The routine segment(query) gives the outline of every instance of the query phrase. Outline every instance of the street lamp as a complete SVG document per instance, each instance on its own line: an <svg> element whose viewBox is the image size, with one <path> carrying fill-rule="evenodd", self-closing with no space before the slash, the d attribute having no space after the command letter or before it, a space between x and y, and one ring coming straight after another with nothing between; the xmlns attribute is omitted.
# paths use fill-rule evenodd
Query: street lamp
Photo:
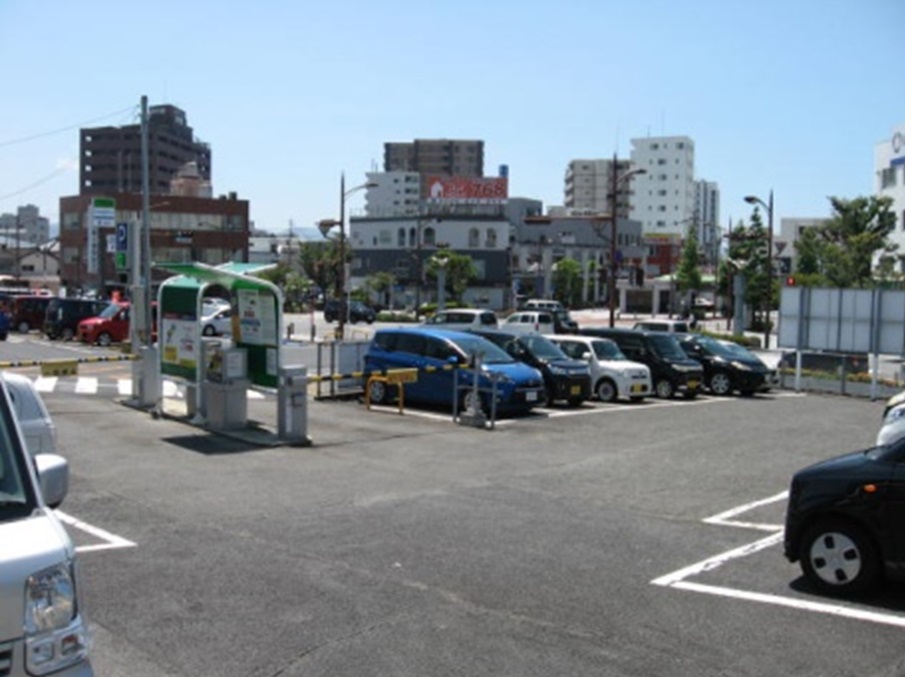
<svg viewBox="0 0 905 677"><path fill-rule="evenodd" d="M771 188L767 203L758 197L751 195L744 197L745 201L750 204L762 206L767 212L768 216L767 239L767 261L768 283L766 287L766 301L765 316L764 339L764 348L769 350L770 344L770 317L772 301L773 268L773 192Z"/></svg>
<svg viewBox="0 0 905 677"><path fill-rule="evenodd" d="M340 340L344 339L344 329L349 317L348 286L347 277L345 219L345 199L354 192L378 186L376 182L369 181L346 190L344 172L341 174L340 195L340 214L338 220L323 220L317 223L321 232L325 237L330 228L334 226L339 226L338 249L340 270L337 276L335 297L341 302L341 311L339 315L336 336Z"/></svg>
<svg viewBox="0 0 905 677"><path fill-rule="evenodd" d="M615 300L616 286L615 282L616 268L617 213L618 191L620 185L634 176L648 173L645 168L636 168L627 171L617 177L617 156L614 152L611 174L612 178L612 196L610 219L610 254L608 284L609 327L615 327Z"/></svg>

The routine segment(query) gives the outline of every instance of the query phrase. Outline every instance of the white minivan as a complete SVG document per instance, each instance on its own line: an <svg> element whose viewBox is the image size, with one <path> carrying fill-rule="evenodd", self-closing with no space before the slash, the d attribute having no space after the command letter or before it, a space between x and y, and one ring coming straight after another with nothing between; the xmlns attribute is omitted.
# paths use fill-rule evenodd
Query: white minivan
<svg viewBox="0 0 905 677"><path fill-rule="evenodd" d="M56 454L40 453L33 456L27 450L9 395L5 379L0 379L0 673L5 677L22 677L33 675L52 675L56 677L92 677L94 673L88 658L88 633L80 605L75 548L66 531L52 510L63 501L67 492L69 471L67 461Z"/></svg>
<svg viewBox="0 0 905 677"><path fill-rule="evenodd" d="M605 402L612 402L620 398L638 401L652 395L652 379L649 367L641 363L628 360L615 342L610 339L590 336L574 335L553 335L547 337L555 343L570 357L586 361L590 369L592 380L592 391L599 400Z"/></svg>

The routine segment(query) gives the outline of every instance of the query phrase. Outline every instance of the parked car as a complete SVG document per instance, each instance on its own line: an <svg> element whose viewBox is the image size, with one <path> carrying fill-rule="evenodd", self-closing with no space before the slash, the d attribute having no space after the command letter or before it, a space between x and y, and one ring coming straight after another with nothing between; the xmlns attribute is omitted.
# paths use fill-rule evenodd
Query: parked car
<svg viewBox="0 0 905 677"><path fill-rule="evenodd" d="M559 334L572 334L577 333L579 328L577 323L571 316L567 310L563 309L553 310L552 313L554 325L554 333Z"/></svg>
<svg viewBox="0 0 905 677"><path fill-rule="evenodd" d="M878 445L890 444L904 437L905 437L905 404L899 404L890 408L883 417L882 424L877 436L876 443Z"/></svg>
<svg viewBox="0 0 905 677"><path fill-rule="evenodd" d="M417 381L403 385L405 401L418 402L449 407L456 403L466 410L473 404L473 385L474 371L466 368L473 363L475 354L482 354L481 367L478 379L482 409L489 412L493 387L491 376L496 376L496 408L499 413L523 413L545 402L544 379L538 370L516 360L491 342L475 334L423 326L379 329L375 332L364 358L365 373L404 368L418 369ZM395 394L394 387L377 380L370 380L367 395L372 403L388 402ZM460 387L458 393L453 385L456 380ZM458 372L454 379L454 369Z"/></svg>
<svg viewBox="0 0 905 677"><path fill-rule="evenodd" d="M720 340L697 334L678 335L680 345L687 356L699 362L703 368L705 385L714 395L725 396L737 391L744 396L750 396L758 392L767 392L778 384L778 377L775 369L769 368L760 358L745 347L731 341Z"/></svg>
<svg viewBox="0 0 905 677"><path fill-rule="evenodd" d="M440 310L425 320L424 324L438 328L458 330L483 329L498 328L498 319L495 312L489 309L479 309L461 308Z"/></svg>
<svg viewBox="0 0 905 677"><path fill-rule="evenodd" d="M504 331L484 330L471 330L472 332L489 340L504 350L513 357L539 370L543 376L545 385L547 402L565 401L571 406L578 406L591 397L591 377L587 362L570 358L554 343L540 334L523 334Z"/></svg>
<svg viewBox="0 0 905 677"><path fill-rule="evenodd" d="M60 339L69 340L77 336L79 322L84 319L97 316L109 305L109 301L94 299L64 298L53 298L48 305L45 316L43 327L43 331L48 338L52 340Z"/></svg>
<svg viewBox="0 0 905 677"><path fill-rule="evenodd" d="M662 320L653 319L651 320L645 320L634 323L633 329L645 331L657 331L675 333L687 333L691 332L693 328L688 321L684 320L660 319Z"/></svg>
<svg viewBox="0 0 905 677"><path fill-rule="evenodd" d="M540 310L551 311L564 310L564 307L559 300L546 299L530 298L532 299L527 299L519 309L520 310Z"/></svg>
<svg viewBox="0 0 905 677"><path fill-rule="evenodd" d="M7 311L0 306L0 341L4 341L7 340L10 324L10 317Z"/></svg>
<svg viewBox="0 0 905 677"><path fill-rule="evenodd" d="M580 334L608 338L616 342L622 352L631 360L643 363L650 368L654 391L657 397L669 399L680 393L687 399L694 399L699 393L703 384L703 369L699 363L687 357L674 334L665 332L645 331L620 328L605 328L595 327L580 330Z"/></svg>
<svg viewBox="0 0 905 677"><path fill-rule="evenodd" d="M80 341L92 345L108 346L114 343L118 343L128 339L130 330L131 304L125 301L109 302L106 308L96 316L83 319L78 324L77 334Z"/></svg>
<svg viewBox="0 0 905 677"><path fill-rule="evenodd" d="M905 436L890 443L847 454L812 465L795 473L791 481L785 522L784 555L790 562L798 562L806 579L821 591L839 596L866 592L888 575L901 576L905 571L905 541L902 537L902 525L905 520L905 504L902 500L902 469L905 462Z"/></svg>
<svg viewBox="0 0 905 677"><path fill-rule="evenodd" d="M44 452L31 457L19 431L6 380L0 379L0 528L0 620L0 674L16 677L53 674L89 677L93 674L89 658L88 628L84 619L74 544L52 509L62 504L68 489L69 468L65 458Z"/></svg>
<svg viewBox="0 0 905 677"><path fill-rule="evenodd" d="M369 306L363 302L358 300L350 300L348 308L349 308L347 318L349 322L354 323L362 321L371 324L376 320L376 312ZM325 321L330 322L336 321L342 316L345 311L345 303L335 299L330 299L325 302L324 309L324 315Z"/></svg>
<svg viewBox="0 0 905 677"><path fill-rule="evenodd" d="M0 377L4 382L28 450L34 456L44 453L53 454L57 452L57 429L45 405L32 380L24 375L11 372L0 372Z"/></svg>
<svg viewBox="0 0 905 677"><path fill-rule="evenodd" d="M233 316L231 306L219 307L201 317L202 336L219 336L230 335L232 332L232 320Z"/></svg>
<svg viewBox="0 0 905 677"><path fill-rule="evenodd" d="M505 321L501 324L501 329L519 333L528 333L551 334L555 333L555 327L553 313L549 311L516 311L507 317Z"/></svg>
<svg viewBox="0 0 905 677"><path fill-rule="evenodd" d="M592 391L601 402L613 402L619 398L640 401L652 394L652 381L650 369L647 365L629 360L612 339L577 335L555 335L548 338L560 347L565 354L573 358L582 360L589 365L592 383Z"/></svg>
<svg viewBox="0 0 905 677"><path fill-rule="evenodd" d="M17 331L21 333L27 333L34 329L40 330L43 326L47 308L53 297L46 295L23 295L10 298L10 324Z"/></svg>

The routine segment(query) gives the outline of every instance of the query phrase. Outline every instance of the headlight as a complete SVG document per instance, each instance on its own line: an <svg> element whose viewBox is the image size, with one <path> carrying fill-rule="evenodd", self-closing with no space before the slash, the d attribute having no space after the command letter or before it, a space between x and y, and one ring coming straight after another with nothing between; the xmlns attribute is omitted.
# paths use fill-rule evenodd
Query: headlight
<svg viewBox="0 0 905 677"><path fill-rule="evenodd" d="M733 367L741 371L751 371L751 367L744 363L738 361L734 361L730 363Z"/></svg>
<svg viewBox="0 0 905 677"><path fill-rule="evenodd" d="M85 659L88 652L87 635L78 613L74 573L67 564L61 564L30 575L26 581L24 626L26 634L27 667L30 673L40 675L56 671Z"/></svg>
<svg viewBox="0 0 905 677"><path fill-rule="evenodd" d="M563 376L568 374L568 370L564 368L552 366L549 368L551 374L558 376Z"/></svg>

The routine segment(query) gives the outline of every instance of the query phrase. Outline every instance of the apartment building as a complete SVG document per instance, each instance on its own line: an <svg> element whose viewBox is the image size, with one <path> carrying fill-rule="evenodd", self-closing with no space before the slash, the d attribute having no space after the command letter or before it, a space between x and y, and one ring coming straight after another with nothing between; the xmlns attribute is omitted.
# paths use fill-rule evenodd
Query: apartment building
<svg viewBox="0 0 905 677"><path fill-rule="evenodd" d="M114 193L142 193L141 136L141 124L133 124L128 126L85 128L80 130L80 182L79 193L83 195L104 195ZM165 194L170 192L170 182L187 163L194 163L199 179L210 182L211 178L211 150L209 145L196 139L192 127L188 126L185 112L173 105L159 105L148 108L149 188L150 194Z"/></svg>
<svg viewBox="0 0 905 677"><path fill-rule="evenodd" d="M484 177L484 142L479 140L427 139L417 139L411 142L388 142L384 144L384 172L417 172L424 176Z"/></svg>
<svg viewBox="0 0 905 677"><path fill-rule="evenodd" d="M678 236L682 237L687 231L688 225L694 221L696 214L696 200L694 154L694 142L688 136L663 136L632 139L631 164L633 168L645 169L646 173L634 178L634 193L631 206L631 218L641 222L645 234Z"/></svg>
<svg viewBox="0 0 905 677"><path fill-rule="evenodd" d="M631 162L627 160L615 160L597 159L577 159L569 162L565 175L564 186L564 206L570 213L583 215L608 214L610 210L609 195L612 191L614 171L617 179L632 168ZM627 186L619 186L616 211L618 219L629 219L634 189L632 183L637 177L633 177Z"/></svg>

